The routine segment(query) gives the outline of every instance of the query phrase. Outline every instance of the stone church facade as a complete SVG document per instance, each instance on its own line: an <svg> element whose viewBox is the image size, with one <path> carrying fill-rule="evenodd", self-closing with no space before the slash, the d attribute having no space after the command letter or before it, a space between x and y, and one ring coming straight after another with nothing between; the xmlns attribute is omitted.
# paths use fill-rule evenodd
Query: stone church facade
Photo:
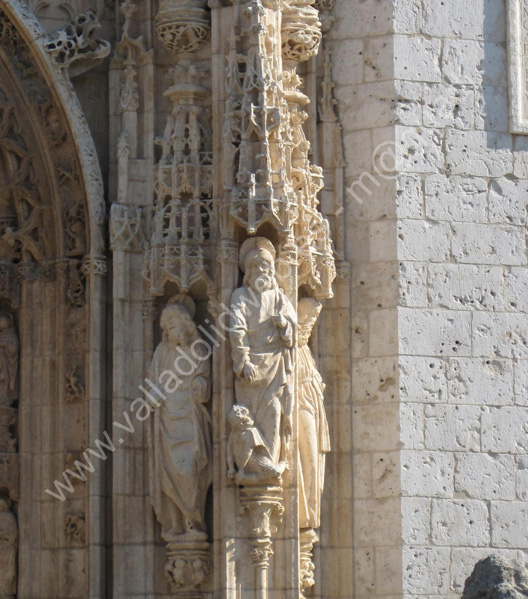
<svg viewBox="0 0 528 599"><path fill-rule="evenodd" d="M523 0L0 0L0 598L375 599L459 597L477 561L490 556L528 563L528 273L526 226L528 218L528 7Z"/></svg>

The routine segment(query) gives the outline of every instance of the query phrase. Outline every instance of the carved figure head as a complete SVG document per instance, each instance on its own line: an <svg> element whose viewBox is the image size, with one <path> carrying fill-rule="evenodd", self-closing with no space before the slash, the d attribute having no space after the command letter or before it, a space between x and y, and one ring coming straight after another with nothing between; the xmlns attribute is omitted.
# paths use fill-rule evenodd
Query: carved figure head
<svg viewBox="0 0 528 599"><path fill-rule="evenodd" d="M299 332L300 342L304 342L307 343L316 322L322 309L322 303L316 299L307 297L309 298L301 298L298 303L298 322L300 331Z"/></svg>
<svg viewBox="0 0 528 599"><path fill-rule="evenodd" d="M247 406L240 404L235 404L232 408L230 412L228 420L230 425L232 429L246 430L252 427L254 423L251 413Z"/></svg>
<svg viewBox="0 0 528 599"><path fill-rule="evenodd" d="M262 293L262 292L273 288L276 283L275 278L275 272L273 258L266 250L260 249L255 249L250 252L246 260L247 268L244 280L246 284L250 286L254 291Z"/></svg>
<svg viewBox="0 0 528 599"><path fill-rule="evenodd" d="M182 346L188 346L195 340L197 335L196 326L189 312L182 304L177 303L167 304L162 313L160 324L163 331L164 339L169 342L171 346L175 347Z"/></svg>

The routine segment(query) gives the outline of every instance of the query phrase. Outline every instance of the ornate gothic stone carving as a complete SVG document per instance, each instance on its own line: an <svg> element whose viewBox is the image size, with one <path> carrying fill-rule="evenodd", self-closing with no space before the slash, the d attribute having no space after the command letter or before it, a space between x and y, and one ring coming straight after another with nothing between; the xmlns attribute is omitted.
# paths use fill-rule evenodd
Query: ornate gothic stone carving
<svg viewBox="0 0 528 599"><path fill-rule="evenodd" d="M85 400L85 387L82 376L76 373L76 367L72 367L65 373L65 398L68 403L73 403Z"/></svg>
<svg viewBox="0 0 528 599"><path fill-rule="evenodd" d="M282 56L285 61L289 61L300 62L305 61L317 54L322 35L321 32L321 24L318 17L318 11L311 4L311 0L283 0L284 4L282 19Z"/></svg>
<svg viewBox="0 0 528 599"><path fill-rule="evenodd" d="M293 406L292 385L293 360L292 353L296 331L296 316L290 301L279 288L275 276L275 249L269 240L261 237L254 237L245 241L240 250L240 267L244 274L244 285L235 291L231 300L233 320L230 332L234 368L236 375L235 387L237 403L246 406L254 422L259 438L273 464L277 466L284 456L285 446L289 439Z"/></svg>
<svg viewBox="0 0 528 599"><path fill-rule="evenodd" d="M167 579L175 588L179 597L186 597L190 599L199 598L203 596L201 590L208 579L212 572L212 559L208 543L185 542L168 544L167 554L166 573Z"/></svg>
<svg viewBox="0 0 528 599"><path fill-rule="evenodd" d="M16 519L14 515L10 510L10 501L5 497L0 497L0 597L10 599L15 597L17 590L17 586L16 582L18 535L18 529Z"/></svg>
<svg viewBox="0 0 528 599"><path fill-rule="evenodd" d="M80 514L67 514L65 524L65 534L68 541L71 544L77 543L84 544L86 539L86 525L84 512Z"/></svg>
<svg viewBox="0 0 528 599"><path fill-rule="evenodd" d="M159 38L170 52L176 55L197 52L210 38L210 27L208 15L206 10L207 0L162 0L157 17L157 33Z"/></svg>
<svg viewBox="0 0 528 599"><path fill-rule="evenodd" d="M228 476L236 480L238 485L251 484L280 484L282 474L284 470L284 464L279 465L274 463L271 457L268 445L255 425L250 412L246 406L235 404L232 409L229 417L230 431L227 454L228 466Z"/></svg>
<svg viewBox="0 0 528 599"><path fill-rule="evenodd" d="M199 588L210 570L205 515L205 508L208 489L212 481L212 458L211 425L206 406L210 396L210 354L193 321L194 306L189 297L177 296L163 311L160 322L164 337L156 349L149 370L149 379L165 391L166 398L154 413L150 438L151 490L151 501L162 528L162 536L167 544L167 578L178 588Z"/></svg>
<svg viewBox="0 0 528 599"><path fill-rule="evenodd" d="M110 242L112 251L119 250L133 252L143 252L145 242L143 210L141 208L118 204L113 204L111 209L110 220Z"/></svg>
<svg viewBox="0 0 528 599"><path fill-rule="evenodd" d="M110 53L110 43L95 36L96 32L100 29L100 25L95 14L89 10L75 18L64 28L51 35L47 44L46 48L56 62L64 69L68 69L71 77L77 76L93 67Z"/></svg>
<svg viewBox="0 0 528 599"><path fill-rule="evenodd" d="M21 128L13 106L1 99L6 97L0 88L0 255L6 261L22 261L41 260L46 256L42 240L42 231L44 212L37 188L37 183L31 155L21 134Z"/></svg>
<svg viewBox="0 0 528 599"><path fill-rule="evenodd" d="M164 135L161 141L162 156L156 168L156 195L150 246L145 258L145 275L150 284L150 290L153 295L161 295L166 281L174 281L182 292L187 292L193 283L200 280L210 282L204 259L204 243L209 237L209 232L212 197L212 153L211 112L207 104L208 90L196 83L209 73L190 61L182 61L170 72L174 83L164 94L172 102L172 111L167 120Z"/></svg>

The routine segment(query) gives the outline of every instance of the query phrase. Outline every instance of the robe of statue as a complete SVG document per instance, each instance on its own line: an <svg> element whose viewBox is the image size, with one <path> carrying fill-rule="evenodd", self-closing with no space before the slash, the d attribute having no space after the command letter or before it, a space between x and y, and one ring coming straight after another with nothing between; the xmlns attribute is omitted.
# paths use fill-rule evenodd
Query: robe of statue
<svg viewBox="0 0 528 599"><path fill-rule="evenodd" d="M16 572L17 556L18 534L16 518L9 509L9 503L2 497L0 507L0 597L14 597L16 593Z"/></svg>
<svg viewBox="0 0 528 599"><path fill-rule="evenodd" d="M281 414L289 410L284 403L289 402L287 386L291 381L292 369L292 350L295 332L296 316L290 301L277 286L259 293L245 285L233 292L231 308L232 312L231 339L234 370L237 375L235 386L237 403L247 405L264 440L270 456L275 463L279 461L281 447L280 434ZM251 382L242 376L243 368L249 362L256 367L256 378ZM278 315L284 316L284 327L279 327L273 320Z"/></svg>
<svg viewBox="0 0 528 599"><path fill-rule="evenodd" d="M330 443L329 430L324 405L324 384L318 371L308 343L316 317L309 323L299 323L297 362L298 374L298 409L299 433L298 437L299 465L299 522L300 528L320 528L321 497L324 486L325 462L325 454L330 451Z"/></svg>
<svg viewBox="0 0 528 599"><path fill-rule="evenodd" d="M208 489L212 482L212 455L210 418L204 403L208 400L210 389L210 364L208 359L192 361L197 367L188 375L179 374L174 366L174 360L182 355L165 338L156 348L149 371L149 379L157 385L163 372L168 371L177 375L182 382L176 390L169 392L159 386L167 398L154 413L151 440L151 501L162 526L164 539L169 542L179 535L191 532L189 528L199 533L205 533L205 506ZM200 398L194 398L197 383L206 383L207 388ZM203 346L198 346L195 352L204 351ZM183 352L190 354L189 348L182 348Z"/></svg>

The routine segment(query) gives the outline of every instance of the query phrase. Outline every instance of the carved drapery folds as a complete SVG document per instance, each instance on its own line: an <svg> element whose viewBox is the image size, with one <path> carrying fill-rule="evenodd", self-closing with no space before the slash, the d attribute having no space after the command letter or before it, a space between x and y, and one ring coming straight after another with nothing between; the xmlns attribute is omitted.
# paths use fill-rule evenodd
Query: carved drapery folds
<svg viewBox="0 0 528 599"><path fill-rule="evenodd" d="M215 466L228 477L218 476L227 507L235 505L241 518L223 535L236 537L235 560L241 559L229 584L240 584L243 598L266 599L275 591L270 585L277 559L288 573L288 584L305 597L314 582L313 548L318 539L325 455L331 449L324 407L324 385L308 343L325 299L332 297L336 269L333 256L343 250L343 237L338 233L338 249L332 243L330 224L321 211L320 194L325 208L342 206L324 181L338 166L337 154L329 161L325 150L324 169L313 163L312 147L304 129L309 101L297 66L315 59L322 41L321 15L327 17L332 1L292 0L235 0L231 3L209 2L210 12L204 0L163 0L156 18L158 37L173 57L165 98L169 109L163 134L157 141L161 155L154 168L154 204L150 215L144 274L150 295L164 300L178 290L180 304L201 292L202 311L207 298L209 311L221 322L220 314L229 315L229 333L214 348L216 358L212 385L221 406L213 406L214 426L227 426L216 435L224 464ZM180 505L178 525L173 524L174 507L157 501L158 490L150 493L167 547L166 574L178 597L202 597L212 560L205 536L192 538ZM340 135L334 108L329 65L323 76L323 94L319 106L322 121L329 124L324 134ZM119 106L123 114L137 110L137 77L125 68ZM132 145L127 135L120 135L118 198L126 198L126 171ZM220 55L211 62L221 73L205 67L211 13ZM172 351L165 340L155 351L153 364ZM163 441L152 436L151 451L155 456ZM177 468L177 456L168 457L167 469ZM207 532L202 521L195 523L194 531ZM160 468L153 462L151 475L155 480ZM337 214L331 224L339 233Z"/></svg>
<svg viewBox="0 0 528 599"><path fill-rule="evenodd" d="M162 537L167 544L167 561L165 569L168 581L187 597L197 595L211 570L211 562L205 516L207 492L212 480L212 449L210 421L206 405L209 401L211 389L210 365L194 320L194 305L190 297L179 295L163 309L160 321L163 337L154 354L149 371L149 379L160 385L170 371L178 382L164 388L166 396L160 408L155 412L150 430L150 499L162 529ZM195 355L196 368L179 372L176 366L179 361L190 355Z"/></svg>

